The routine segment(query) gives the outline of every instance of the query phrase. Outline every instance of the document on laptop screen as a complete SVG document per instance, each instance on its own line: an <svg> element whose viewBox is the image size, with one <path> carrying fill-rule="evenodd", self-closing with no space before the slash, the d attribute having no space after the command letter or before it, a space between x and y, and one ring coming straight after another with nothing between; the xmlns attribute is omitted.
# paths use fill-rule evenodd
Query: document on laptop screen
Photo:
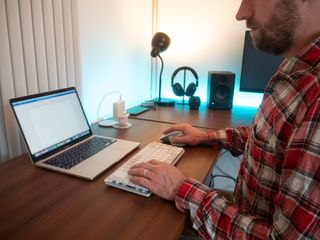
<svg viewBox="0 0 320 240"><path fill-rule="evenodd" d="M14 108L22 128L32 155L42 150L72 138L88 132L90 128L83 113L80 103L75 90L71 90L66 92L58 93L41 97L30 99L15 103Z"/></svg>

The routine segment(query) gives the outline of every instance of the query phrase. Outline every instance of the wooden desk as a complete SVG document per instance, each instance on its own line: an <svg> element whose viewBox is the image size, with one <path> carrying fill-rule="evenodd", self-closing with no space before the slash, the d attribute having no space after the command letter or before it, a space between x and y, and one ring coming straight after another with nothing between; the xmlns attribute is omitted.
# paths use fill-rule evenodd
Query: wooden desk
<svg viewBox="0 0 320 240"><path fill-rule="evenodd" d="M24 155L8 161L0 165L0 239L140 239L177 239L181 232L185 221L185 214L176 210L174 203L159 198L153 194L149 199L117 189L105 186L103 180L133 154L130 155L93 181L89 181L74 177L34 167L29 161L28 156ZM163 130L169 127L169 124L142 120L130 119L133 128L119 130L111 128L102 128L95 126L93 129L95 133L115 137L141 142L141 147L152 141L157 141ZM200 181L204 181L219 152L200 145L199 147L186 147L186 152L177 165L185 174Z"/></svg>
<svg viewBox="0 0 320 240"><path fill-rule="evenodd" d="M204 104L200 106L199 110L190 110L188 105L181 105L177 104L173 107L160 107L155 110L150 110L136 116L130 116L130 118L149 120L161 122L172 123L189 123L196 127L211 129L219 129L223 128L230 127L246 126L251 124L257 109L255 108L246 107L234 106L232 110L211 110L207 108Z"/></svg>

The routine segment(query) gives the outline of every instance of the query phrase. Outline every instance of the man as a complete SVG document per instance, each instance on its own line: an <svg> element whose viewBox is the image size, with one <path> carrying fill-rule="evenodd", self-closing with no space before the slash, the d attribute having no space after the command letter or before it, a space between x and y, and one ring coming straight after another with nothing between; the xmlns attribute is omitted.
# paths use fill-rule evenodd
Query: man
<svg viewBox="0 0 320 240"><path fill-rule="evenodd" d="M255 46L264 51L276 54L282 54L286 58L268 84L260 107L251 126L204 132L198 130L186 124L176 125L165 132L181 130L185 136L173 138L173 142L194 145L206 143L214 147L222 147L228 149L234 154L243 154L234 195L233 203L228 201L219 193L192 179L188 178L175 167L154 161L134 166L129 172L134 182L145 186L158 195L166 199L175 201L176 206L179 210L189 212L194 228L202 238L259 239L320 239L320 97L320 26L319 22L320 12L320 0L243 0L236 16L237 20L245 20L254 40Z"/></svg>

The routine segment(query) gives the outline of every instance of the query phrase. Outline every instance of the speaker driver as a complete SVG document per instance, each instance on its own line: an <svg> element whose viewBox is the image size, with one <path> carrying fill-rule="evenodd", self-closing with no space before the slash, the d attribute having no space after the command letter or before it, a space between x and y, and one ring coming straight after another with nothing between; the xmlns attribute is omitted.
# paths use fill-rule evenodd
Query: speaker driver
<svg viewBox="0 0 320 240"><path fill-rule="evenodd" d="M217 88L216 95L216 99L222 101L224 101L228 99L230 94L229 95L229 91L230 91L228 87L224 86L220 86L222 87Z"/></svg>
<svg viewBox="0 0 320 240"><path fill-rule="evenodd" d="M219 79L221 84L227 84L228 80L227 77L222 75L220 79Z"/></svg>

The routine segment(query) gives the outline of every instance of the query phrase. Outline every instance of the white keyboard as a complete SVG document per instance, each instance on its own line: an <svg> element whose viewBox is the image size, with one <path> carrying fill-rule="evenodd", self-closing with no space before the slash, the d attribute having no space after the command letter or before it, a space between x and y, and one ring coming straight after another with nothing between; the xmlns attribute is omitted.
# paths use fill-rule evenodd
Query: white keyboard
<svg viewBox="0 0 320 240"><path fill-rule="evenodd" d="M146 188L139 185L133 184L129 179L127 171L134 165L138 163L145 162L152 160L156 160L169 163L173 165L180 159L184 152L183 148L165 144L157 142L154 142L149 144L143 148L114 172L106 178L104 180L105 184L125 190L131 192L147 197L151 196L151 192Z"/></svg>

